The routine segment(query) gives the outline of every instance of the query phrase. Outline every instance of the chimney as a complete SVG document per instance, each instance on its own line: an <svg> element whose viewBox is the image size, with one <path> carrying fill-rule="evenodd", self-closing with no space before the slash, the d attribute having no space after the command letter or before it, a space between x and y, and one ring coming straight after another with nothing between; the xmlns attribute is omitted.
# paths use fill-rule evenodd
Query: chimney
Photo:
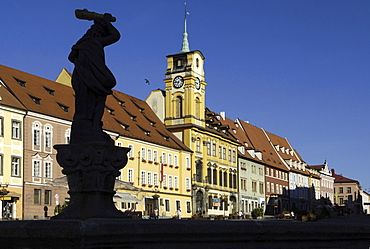
<svg viewBox="0 0 370 249"><path fill-rule="evenodd" d="M221 111L220 114L220 115L223 119L224 121L225 119L225 115L226 115L225 111Z"/></svg>

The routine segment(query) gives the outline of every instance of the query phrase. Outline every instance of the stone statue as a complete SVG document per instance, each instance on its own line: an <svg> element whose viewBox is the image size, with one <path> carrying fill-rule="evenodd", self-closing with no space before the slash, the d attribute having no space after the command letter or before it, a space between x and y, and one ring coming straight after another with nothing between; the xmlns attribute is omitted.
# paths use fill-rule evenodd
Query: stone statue
<svg viewBox="0 0 370 249"><path fill-rule="evenodd" d="M67 208L61 213L50 219L73 219L106 218L128 218L128 216L117 209L113 202L115 179L120 175L120 171L127 163L127 153L129 148L114 146L114 141L102 129L102 123L101 119L103 115L107 96L112 93L112 89L116 83L114 76L105 64L104 47L119 41L120 35L118 31L110 22L116 20L109 14L102 15L84 10L76 10L76 17L81 19L94 20L94 23L82 38L74 45L68 59L75 64L72 78L72 86L75 91L75 112L72 125L70 144L53 145L57 152L57 161L63 169L62 173L67 176L69 188L70 202Z"/></svg>
<svg viewBox="0 0 370 249"><path fill-rule="evenodd" d="M75 92L75 112L72 125L71 136L71 144L93 141L104 141L113 143L113 141L102 129L102 118L104 111L107 95L113 94L111 90L117 83L114 76L105 63L104 47L117 42L120 38L120 32L111 24L111 20L115 20L112 15L107 13L103 15L85 10L76 10L76 17L90 20L93 19L94 23L82 38L73 46L68 58L75 66L72 77L72 86Z"/></svg>

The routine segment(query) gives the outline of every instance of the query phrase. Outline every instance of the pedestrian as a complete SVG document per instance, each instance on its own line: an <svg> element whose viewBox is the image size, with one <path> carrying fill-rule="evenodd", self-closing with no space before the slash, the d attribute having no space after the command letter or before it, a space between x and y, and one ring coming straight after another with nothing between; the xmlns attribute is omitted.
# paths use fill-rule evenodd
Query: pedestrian
<svg viewBox="0 0 370 249"><path fill-rule="evenodd" d="M155 207L154 212L155 217L153 218L158 219L159 217L159 211L157 207L156 209Z"/></svg>
<svg viewBox="0 0 370 249"><path fill-rule="evenodd" d="M176 216L177 214L178 219L181 219L182 211L181 213L181 209L180 206L176 212Z"/></svg>

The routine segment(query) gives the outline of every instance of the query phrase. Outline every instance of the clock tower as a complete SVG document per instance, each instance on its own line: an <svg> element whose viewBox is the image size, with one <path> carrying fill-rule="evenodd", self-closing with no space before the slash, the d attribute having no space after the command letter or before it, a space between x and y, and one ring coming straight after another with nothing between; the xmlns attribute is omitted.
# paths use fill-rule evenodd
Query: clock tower
<svg viewBox="0 0 370 249"><path fill-rule="evenodd" d="M204 74L204 56L199 50L191 51L189 50L188 36L186 28L186 14L185 12L184 29L182 47L180 53L167 56L167 66L165 82L165 89L166 93L165 102L165 116L164 121L166 126L169 128L176 126L188 125L190 124L205 127L205 88L206 84Z"/></svg>

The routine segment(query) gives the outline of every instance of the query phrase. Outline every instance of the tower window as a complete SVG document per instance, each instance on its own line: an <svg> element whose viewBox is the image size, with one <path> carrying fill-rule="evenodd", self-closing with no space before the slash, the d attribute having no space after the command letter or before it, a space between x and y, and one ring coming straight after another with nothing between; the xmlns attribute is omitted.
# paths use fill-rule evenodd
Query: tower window
<svg viewBox="0 0 370 249"><path fill-rule="evenodd" d="M176 118L181 118L183 115L182 111L183 107L183 103L182 98L181 96L177 96L176 99Z"/></svg>
<svg viewBox="0 0 370 249"><path fill-rule="evenodd" d="M200 119L200 100L197 96L195 101L196 103L196 118Z"/></svg>

